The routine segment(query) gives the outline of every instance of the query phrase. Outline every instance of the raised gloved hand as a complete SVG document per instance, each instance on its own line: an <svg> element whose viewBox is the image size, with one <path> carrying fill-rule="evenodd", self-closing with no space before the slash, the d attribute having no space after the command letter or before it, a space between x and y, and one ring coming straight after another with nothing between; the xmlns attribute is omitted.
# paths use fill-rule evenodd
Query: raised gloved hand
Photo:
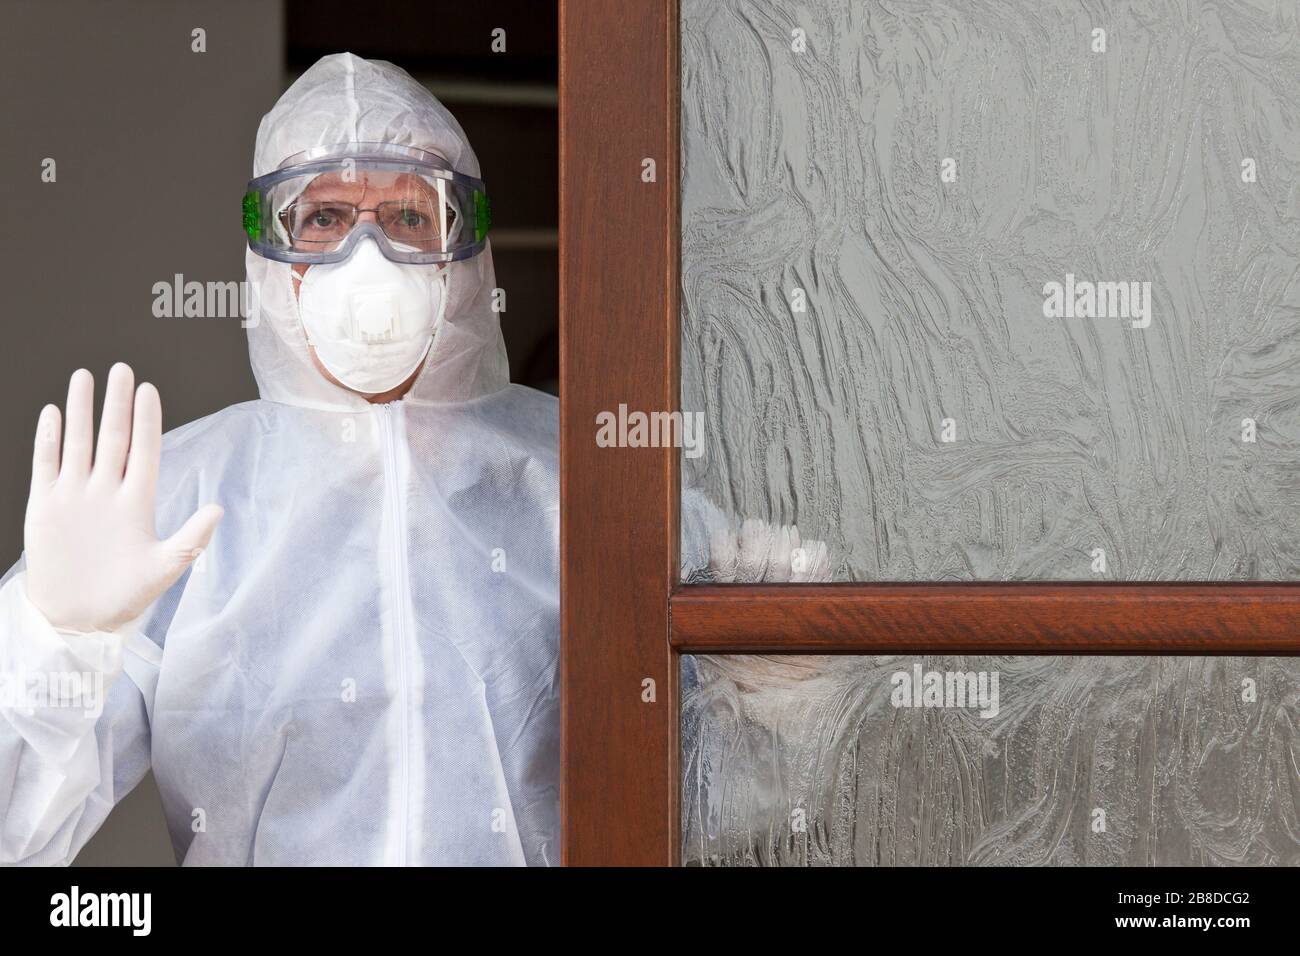
<svg viewBox="0 0 1300 956"><path fill-rule="evenodd" d="M816 540L803 541L797 526L774 525L752 518L743 521L737 533L728 525L714 530L710 536L709 571L711 581L721 583L798 583L829 582L832 578L829 553L826 543ZM823 659L799 655L746 656L732 658L724 656L710 659L710 664L719 672L730 678L747 699L760 703L768 710L780 703L779 691L796 686L825 672Z"/></svg>
<svg viewBox="0 0 1300 956"><path fill-rule="evenodd" d="M710 580L719 583L752 583L825 582L831 578L829 554L826 544L816 540L802 541L798 528L792 525L770 525L761 520L750 518L743 522L738 533L726 525L710 534L709 566Z"/></svg>
<svg viewBox="0 0 1300 956"><path fill-rule="evenodd" d="M61 459L59 408L48 404L39 415L25 528L26 588L29 601L57 628L75 631L111 631L141 615L189 567L209 541L224 511L217 505L202 506L169 540L159 542L155 529L155 501L161 442L161 409L158 391L147 382L135 391L133 371L121 362L110 369L99 433L92 464L93 414L93 378L87 370L80 369L70 377Z"/></svg>

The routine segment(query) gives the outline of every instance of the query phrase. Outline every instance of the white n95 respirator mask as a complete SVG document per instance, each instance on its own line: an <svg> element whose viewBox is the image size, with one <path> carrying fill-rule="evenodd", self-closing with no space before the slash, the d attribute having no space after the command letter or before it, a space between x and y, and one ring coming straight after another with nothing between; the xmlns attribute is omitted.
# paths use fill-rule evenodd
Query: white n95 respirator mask
<svg viewBox="0 0 1300 956"><path fill-rule="evenodd" d="M365 394L382 393L398 386L413 374L426 357L436 331L444 316L448 294L446 268L432 265L397 263L385 258L374 240L365 236L349 257L341 262L312 265L299 280L298 306L306 337L324 368L346 387Z"/></svg>

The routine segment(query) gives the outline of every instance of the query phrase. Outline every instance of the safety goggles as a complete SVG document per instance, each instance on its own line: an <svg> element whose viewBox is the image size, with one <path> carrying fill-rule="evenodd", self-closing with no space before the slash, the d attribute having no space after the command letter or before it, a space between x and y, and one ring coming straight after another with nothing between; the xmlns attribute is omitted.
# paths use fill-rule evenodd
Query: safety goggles
<svg viewBox="0 0 1300 956"><path fill-rule="evenodd" d="M345 260L362 237L372 237L388 260L406 263L443 263L471 257L483 250L490 225L490 209L483 181L453 170L441 157L421 149L384 144L349 144L305 151L289 158L275 171L250 181L243 199L243 224L251 250L269 259L296 263L329 263Z"/></svg>

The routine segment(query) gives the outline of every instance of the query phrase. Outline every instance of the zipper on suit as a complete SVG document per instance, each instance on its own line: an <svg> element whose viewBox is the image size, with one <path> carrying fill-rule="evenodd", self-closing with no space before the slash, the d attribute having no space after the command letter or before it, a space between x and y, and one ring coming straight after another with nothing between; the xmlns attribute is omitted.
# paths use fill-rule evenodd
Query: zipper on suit
<svg viewBox="0 0 1300 956"><path fill-rule="evenodd" d="M398 849L397 866L408 866L411 777L411 759L410 670L409 649L411 629L407 613L409 602L409 581L407 547L407 526L404 489L399 467L398 442L404 431L403 411L399 402L377 405L384 462L385 490L384 499L392 532L392 548L388 558L394 586L394 637L399 699L397 703L400 712L399 783L396 844Z"/></svg>

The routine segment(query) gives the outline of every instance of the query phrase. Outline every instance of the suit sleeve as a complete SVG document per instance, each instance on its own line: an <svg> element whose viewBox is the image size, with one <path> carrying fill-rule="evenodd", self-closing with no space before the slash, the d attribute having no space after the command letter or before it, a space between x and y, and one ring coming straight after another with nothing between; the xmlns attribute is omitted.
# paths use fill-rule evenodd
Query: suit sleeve
<svg viewBox="0 0 1300 956"><path fill-rule="evenodd" d="M114 806L142 779L151 764L149 714L161 656L158 646L145 637L137 620L114 632L78 633L55 629L27 599L21 559L0 583L0 865L67 865L93 836Z"/></svg>

